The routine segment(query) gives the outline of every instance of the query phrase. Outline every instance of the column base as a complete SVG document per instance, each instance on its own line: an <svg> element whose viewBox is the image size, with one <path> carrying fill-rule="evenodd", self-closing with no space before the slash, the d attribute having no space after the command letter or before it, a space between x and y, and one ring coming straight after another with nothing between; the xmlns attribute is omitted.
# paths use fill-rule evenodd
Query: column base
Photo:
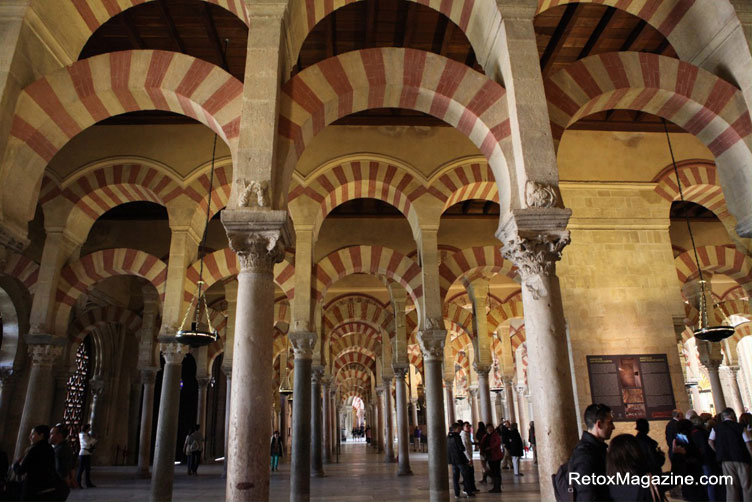
<svg viewBox="0 0 752 502"><path fill-rule="evenodd" d="M400 476L412 476L413 474L414 473L410 470L405 471L407 472L398 472L397 475Z"/></svg>

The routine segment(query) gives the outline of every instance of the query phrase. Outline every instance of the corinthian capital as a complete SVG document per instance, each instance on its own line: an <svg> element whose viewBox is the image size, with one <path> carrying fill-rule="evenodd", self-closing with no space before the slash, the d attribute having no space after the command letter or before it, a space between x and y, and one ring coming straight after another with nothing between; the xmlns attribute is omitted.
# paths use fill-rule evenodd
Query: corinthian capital
<svg viewBox="0 0 752 502"><path fill-rule="evenodd" d="M36 366L40 366L48 368L52 367L56 359L62 355L63 350L63 346L44 344L37 345L28 345L28 352L32 360L32 364Z"/></svg>
<svg viewBox="0 0 752 502"><path fill-rule="evenodd" d="M409 369L409 365L405 364L393 364L392 366L395 376L395 378L402 380L404 380L406 375L407 375Z"/></svg>
<svg viewBox="0 0 752 502"><path fill-rule="evenodd" d="M160 343L159 346L160 351L164 358L166 364L180 364L185 356L189 351L189 347L179 343Z"/></svg>
<svg viewBox="0 0 752 502"><path fill-rule="evenodd" d="M314 347L318 336L312 332L293 332L288 334L289 339L293 348L294 356L297 359L312 359Z"/></svg>
<svg viewBox="0 0 752 502"><path fill-rule="evenodd" d="M444 348L446 336L446 330L442 329L425 329L418 332L418 340L425 361L443 361L444 353Z"/></svg>
<svg viewBox="0 0 752 502"><path fill-rule="evenodd" d="M268 210L236 209L223 211L221 217L227 233L231 249L238 255L242 271L266 273L271 273L274 264L283 259L285 247L294 241L291 224L286 211Z"/></svg>

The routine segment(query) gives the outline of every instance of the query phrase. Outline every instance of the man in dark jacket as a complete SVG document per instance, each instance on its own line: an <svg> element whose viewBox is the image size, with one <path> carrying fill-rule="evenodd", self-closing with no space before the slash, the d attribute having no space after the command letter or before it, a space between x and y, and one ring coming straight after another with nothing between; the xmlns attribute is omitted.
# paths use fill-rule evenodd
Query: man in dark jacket
<svg viewBox="0 0 752 502"><path fill-rule="evenodd" d="M568 464L569 473L576 501L599 502L610 500L608 485L582 481L579 480L585 476L598 476L606 474L606 460L607 446L605 441L609 439L614 429L613 418L610 407L604 404L591 404L586 408L584 416L587 431L583 432L581 440L576 445Z"/></svg>
<svg viewBox="0 0 752 502"><path fill-rule="evenodd" d="M55 472L55 461L53 448L48 442L51 429L46 425L38 425L33 428L29 437L32 444L22 459L15 462L13 466L14 472L20 476L25 475L21 490L21 501L31 501L52 500L55 496L57 476Z"/></svg>
<svg viewBox="0 0 752 502"><path fill-rule="evenodd" d="M504 451L504 456L501 465L502 469L509 469L512 465L512 457L510 451L510 443L511 439L510 428L510 421L503 421L500 425L500 435L502 444Z"/></svg>
<svg viewBox="0 0 752 502"><path fill-rule="evenodd" d="M58 476L63 482L63 486L68 489L71 486L73 477L72 473L74 458L73 450L68 439L68 431L66 426L62 424L57 424L51 428L49 442L53 446L55 462L55 470ZM64 501L67 497L67 493L63 499Z"/></svg>
<svg viewBox="0 0 752 502"><path fill-rule="evenodd" d="M665 455L660 449L657 442L648 435L649 431L649 423L647 419L641 418L636 421L636 427L637 433L635 436L645 457L648 461L648 469L651 474L660 475L662 472L662 467L665 462Z"/></svg>
<svg viewBox="0 0 752 502"><path fill-rule="evenodd" d="M448 451L448 462L452 465L453 475L453 485L456 500L461 498L463 493L469 496L474 495L470 481L469 467L468 460L464 453L465 449L460 435L461 429L460 424L456 423L451 425L450 431L447 438L448 444L447 453ZM463 481L464 492L460 492L459 480L461 474Z"/></svg>
<svg viewBox="0 0 752 502"><path fill-rule="evenodd" d="M520 471L520 460L524 453L524 449L522 439L518 429L518 423L512 423L509 432L509 451L512 458L512 462L515 476L524 476Z"/></svg>
<svg viewBox="0 0 752 502"><path fill-rule="evenodd" d="M750 468L752 445L752 440L741 424L737 423L734 409L726 408L721 413L721 420L710 433L708 444L715 450L717 459L720 464L724 475L732 476L732 483L726 485L726 500L750 502L752 498L752 484L750 478Z"/></svg>
<svg viewBox="0 0 752 502"><path fill-rule="evenodd" d="M676 435L677 431L677 427L678 421L683 418L682 410L676 409L672 411L672 418L667 424L665 430L665 436L668 449L669 458L672 459L673 451L673 441Z"/></svg>

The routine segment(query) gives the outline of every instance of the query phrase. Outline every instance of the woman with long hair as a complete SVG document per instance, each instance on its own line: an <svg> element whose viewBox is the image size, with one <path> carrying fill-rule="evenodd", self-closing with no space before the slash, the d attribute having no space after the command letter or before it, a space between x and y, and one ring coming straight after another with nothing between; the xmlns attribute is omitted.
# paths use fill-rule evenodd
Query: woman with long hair
<svg viewBox="0 0 752 502"><path fill-rule="evenodd" d="M631 476L643 476L650 475L649 463L643 452L639 442L632 434L620 434L612 439L609 446L607 456L607 475L627 474ZM613 502L658 502L661 498L656 487L651 484L647 488L639 483L628 483L609 485L609 492Z"/></svg>
<svg viewBox="0 0 752 502"><path fill-rule="evenodd" d="M487 478L490 474L490 470L487 461L486 457L483 450L480 446L483 439L486 434L486 425L481 421L476 429L475 438L474 444L476 445L476 450L479 450L480 456L481 469L483 474L480 484L487 484Z"/></svg>

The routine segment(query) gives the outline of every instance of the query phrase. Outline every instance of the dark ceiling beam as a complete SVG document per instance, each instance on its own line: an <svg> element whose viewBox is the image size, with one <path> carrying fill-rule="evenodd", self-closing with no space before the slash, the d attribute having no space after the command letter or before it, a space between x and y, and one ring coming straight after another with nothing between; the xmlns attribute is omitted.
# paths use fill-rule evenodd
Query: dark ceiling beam
<svg viewBox="0 0 752 502"><path fill-rule="evenodd" d="M580 7L580 3L569 3L566 8L564 13L545 49L543 54L540 59L540 64L542 72L544 78L549 75L556 59L559 53L565 44L567 38L571 30L576 23L576 19L577 13Z"/></svg>
<svg viewBox="0 0 752 502"><path fill-rule="evenodd" d="M378 13L378 0L366 0L366 10L364 30L365 31L363 39L363 49L370 48L375 38L377 17Z"/></svg>
<svg viewBox="0 0 752 502"><path fill-rule="evenodd" d="M468 53L465 60L465 64L470 67L474 67L476 60L475 54L473 49L470 45Z"/></svg>
<svg viewBox="0 0 752 502"><path fill-rule="evenodd" d="M632 46L640 35L646 26L647 22L641 19L630 33L625 41L620 48L620 51L630 51Z"/></svg>
<svg viewBox="0 0 752 502"><path fill-rule="evenodd" d="M616 13L617 9L613 7L608 7L599 21L595 29L592 33L584 47L576 59L582 59L588 56L596 45L599 39L603 33L614 14Z"/></svg>
<svg viewBox="0 0 752 502"><path fill-rule="evenodd" d="M394 47L404 47L405 34L407 23L406 24L407 19L408 9L414 2L404 1L398 3L397 15L395 24L394 37L392 42Z"/></svg>
<svg viewBox="0 0 752 502"><path fill-rule="evenodd" d="M131 43L134 49L141 50L146 49L145 45L143 41L136 30L135 26L132 21L129 11L125 10L119 17L120 17L121 24L125 30L129 40Z"/></svg>
<svg viewBox="0 0 752 502"><path fill-rule="evenodd" d="M659 47L652 51L655 54L662 55L670 45L668 39L664 39L659 46Z"/></svg>
<svg viewBox="0 0 752 502"><path fill-rule="evenodd" d="M440 54L443 46L443 42L446 35L448 20L447 16L439 15L437 21L433 39L432 44L431 52L438 54Z"/></svg>
<svg viewBox="0 0 752 502"><path fill-rule="evenodd" d="M167 0L158 0L158 5L161 13L168 26L169 33L172 39L175 43L180 53L187 53L185 46L182 40L179 35L177 28L167 6Z"/></svg>
<svg viewBox="0 0 752 502"><path fill-rule="evenodd" d="M335 57L333 56L337 55L336 48L336 21L335 17L337 12L336 10L325 18L325 44L326 58Z"/></svg>
<svg viewBox="0 0 752 502"><path fill-rule="evenodd" d="M442 43L439 54L445 56L446 56L450 48L451 43L451 39L453 38L455 27L454 23L448 22L446 26L445 33L442 40Z"/></svg>
<svg viewBox="0 0 752 502"><path fill-rule="evenodd" d="M225 52L223 45L218 34L214 20L211 13L211 9L208 3L202 2L205 11L205 15L201 16L209 39L209 41L213 48L216 56L222 67L229 72L229 68Z"/></svg>
<svg viewBox="0 0 752 502"><path fill-rule="evenodd" d="M411 1L407 1L407 10L405 22L404 36L403 37L401 47L410 47L413 42L413 40L415 33L415 28L418 24L418 16L417 14L418 4Z"/></svg>

